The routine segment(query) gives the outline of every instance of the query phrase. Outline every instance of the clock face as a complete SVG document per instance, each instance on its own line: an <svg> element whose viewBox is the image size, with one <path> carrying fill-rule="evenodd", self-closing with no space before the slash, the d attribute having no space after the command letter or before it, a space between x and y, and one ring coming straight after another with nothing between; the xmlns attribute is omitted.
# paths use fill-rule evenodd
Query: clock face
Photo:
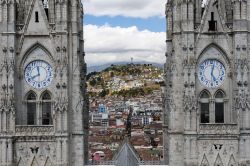
<svg viewBox="0 0 250 166"><path fill-rule="evenodd" d="M31 62L26 66L25 71L25 79L27 83L35 88L39 89L44 88L50 85L53 79L53 72L52 68L47 62L40 60L36 60Z"/></svg>
<svg viewBox="0 0 250 166"><path fill-rule="evenodd" d="M200 64L199 69L198 77L201 83L207 87L211 87L212 88L217 87L221 85L225 79L225 76L226 72L225 68L223 64L217 60L213 59L210 59L206 60Z"/></svg>

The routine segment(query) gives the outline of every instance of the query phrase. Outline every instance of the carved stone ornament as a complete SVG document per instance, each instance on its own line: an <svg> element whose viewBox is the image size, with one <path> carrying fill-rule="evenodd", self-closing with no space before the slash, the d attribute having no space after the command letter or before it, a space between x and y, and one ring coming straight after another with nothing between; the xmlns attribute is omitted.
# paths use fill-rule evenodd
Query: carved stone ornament
<svg viewBox="0 0 250 166"><path fill-rule="evenodd" d="M175 151L180 153L181 152L183 148L181 144L177 141L176 140L175 147Z"/></svg>
<svg viewBox="0 0 250 166"><path fill-rule="evenodd" d="M184 100L183 98L184 102L183 100L184 108L184 110L188 112L195 111L197 111L198 107L198 105L197 98L193 95L184 95Z"/></svg>
<svg viewBox="0 0 250 166"><path fill-rule="evenodd" d="M17 165L30 165L31 160L32 162L31 166L33 166L35 161L36 164L35 165L39 165L36 163L43 163L42 166L45 163L47 163L48 159L51 161L55 161L56 159L56 147L54 142L53 142L46 144L42 144L38 142L31 142L28 147L25 143L17 143L16 148L17 146L17 151L15 156L15 160L19 161ZM50 164L53 165L55 164ZM45 164L46 165L48 164Z"/></svg>
<svg viewBox="0 0 250 166"><path fill-rule="evenodd" d="M57 89L55 100L54 106L54 110L58 112L58 111L60 112L67 111L68 109L68 103L67 90L66 88L67 86L65 82L61 83L57 83L56 87Z"/></svg>
<svg viewBox="0 0 250 166"><path fill-rule="evenodd" d="M13 100L11 100L1 99L0 111L10 112L14 114L15 114L14 107L14 105Z"/></svg>
<svg viewBox="0 0 250 166"><path fill-rule="evenodd" d="M235 108L237 109L241 109L243 111L250 110L250 102L249 93L247 93L244 91L241 92L236 94L236 96L234 100L235 100Z"/></svg>
<svg viewBox="0 0 250 166"><path fill-rule="evenodd" d="M165 99L166 107L169 112L175 111L176 110L176 106L174 102L173 97L172 95L167 95Z"/></svg>
<svg viewBox="0 0 250 166"><path fill-rule="evenodd" d="M237 59L235 63L235 68L238 69L242 69L246 68L248 71L249 66L248 68L248 61L245 57L245 59Z"/></svg>
<svg viewBox="0 0 250 166"><path fill-rule="evenodd" d="M2 87L2 91L3 95L0 102L0 111L10 112L14 114L15 114L14 107L15 109L14 104L13 86L12 85L8 87L4 85Z"/></svg>
<svg viewBox="0 0 250 166"><path fill-rule="evenodd" d="M55 111L59 111L62 112L67 110L68 106L68 101L66 97L57 97L56 101L55 102L54 107Z"/></svg>
<svg viewBox="0 0 250 166"><path fill-rule="evenodd" d="M75 109L76 112L83 111L84 101L85 103L83 96L82 98L81 94L79 98L76 106Z"/></svg>
<svg viewBox="0 0 250 166"><path fill-rule="evenodd" d="M0 3L1 5L14 4L14 0L1 0Z"/></svg>
<svg viewBox="0 0 250 166"><path fill-rule="evenodd" d="M58 46L57 48L56 46L57 55L55 69L55 73L59 74L60 77L64 76L63 75L63 73L68 73L66 72L68 63L67 59L66 48L67 47L62 47L62 48Z"/></svg>
<svg viewBox="0 0 250 166"><path fill-rule="evenodd" d="M5 50L3 49L4 55L4 59L1 63L0 67L0 71L1 73L5 72L8 76L9 75L13 74L15 67L14 68L15 64L14 56L13 53L14 55L13 51L11 54L12 54L12 57L7 57L6 52L4 52Z"/></svg>
<svg viewBox="0 0 250 166"><path fill-rule="evenodd" d="M213 124L203 124L201 125L200 126L200 134L210 135L211 134L238 134L238 126L234 124L223 124L219 125Z"/></svg>
<svg viewBox="0 0 250 166"><path fill-rule="evenodd" d="M35 135L39 133L53 134L54 130L53 126L16 126L16 133L19 135L23 134L26 135Z"/></svg>

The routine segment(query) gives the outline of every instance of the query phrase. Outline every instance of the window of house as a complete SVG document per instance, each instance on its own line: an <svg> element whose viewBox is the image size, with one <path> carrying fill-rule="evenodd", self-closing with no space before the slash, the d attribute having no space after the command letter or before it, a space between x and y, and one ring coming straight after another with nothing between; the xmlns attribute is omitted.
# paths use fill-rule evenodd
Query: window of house
<svg viewBox="0 0 250 166"><path fill-rule="evenodd" d="M36 103L37 105L36 100L36 96L34 92L31 92L27 97L27 124L30 125L35 125L36 123Z"/></svg>

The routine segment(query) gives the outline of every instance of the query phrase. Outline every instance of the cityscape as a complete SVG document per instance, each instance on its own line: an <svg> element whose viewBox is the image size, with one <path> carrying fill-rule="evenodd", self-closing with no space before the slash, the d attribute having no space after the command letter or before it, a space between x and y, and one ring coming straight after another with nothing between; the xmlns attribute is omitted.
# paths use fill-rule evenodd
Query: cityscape
<svg viewBox="0 0 250 166"><path fill-rule="evenodd" d="M250 0L111 0L0 0L0 162L0 166L89 166L93 165L130 166L250 166L250 14Z"/></svg>
<svg viewBox="0 0 250 166"><path fill-rule="evenodd" d="M131 144L142 161L152 161L160 163L163 159L163 98L164 88L163 69L159 67L156 67L151 64L137 64L129 63L126 65L112 65L106 69L98 73L89 73L88 90L90 97L90 112L89 149L95 163L112 160L122 144L125 138L129 137ZM131 130L128 134L128 122L131 126ZM104 89L108 91L104 96L103 93ZM96 79L100 82L92 81Z"/></svg>

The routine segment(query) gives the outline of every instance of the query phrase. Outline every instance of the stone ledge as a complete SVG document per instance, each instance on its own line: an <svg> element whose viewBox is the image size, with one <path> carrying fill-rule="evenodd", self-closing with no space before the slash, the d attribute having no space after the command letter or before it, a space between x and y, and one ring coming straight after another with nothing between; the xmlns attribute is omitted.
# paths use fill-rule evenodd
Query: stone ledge
<svg viewBox="0 0 250 166"><path fill-rule="evenodd" d="M16 133L15 136L50 136L54 135L54 126L16 126L16 130L15 128Z"/></svg>
<svg viewBox="0 0 250 166"><path fill-rule="evenodd" d="M200 124L199 129L199 134L205 134L220 135L235 134L239 134L239 128L237 124Z"/></svg>

